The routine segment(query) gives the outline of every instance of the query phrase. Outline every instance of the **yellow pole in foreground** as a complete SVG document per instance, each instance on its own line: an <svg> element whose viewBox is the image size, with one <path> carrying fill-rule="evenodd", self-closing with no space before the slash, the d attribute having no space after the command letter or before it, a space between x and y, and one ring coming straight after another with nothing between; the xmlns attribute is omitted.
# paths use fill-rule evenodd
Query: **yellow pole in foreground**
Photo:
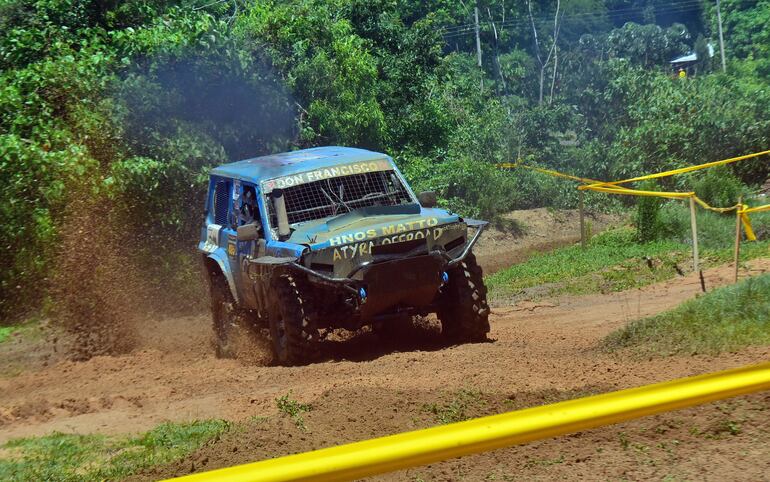
<svg viewBox="0 0 770 482"><path fill-rule="evenodd" d="M187 482L204 481L242 482L247 481L328 481L349 480L431 463L438 461L615 423L631 419L758 391L770 389L770 362L759 365L709 374L614 392L437 427L395 435L182 477L174 480Z"/></svg>

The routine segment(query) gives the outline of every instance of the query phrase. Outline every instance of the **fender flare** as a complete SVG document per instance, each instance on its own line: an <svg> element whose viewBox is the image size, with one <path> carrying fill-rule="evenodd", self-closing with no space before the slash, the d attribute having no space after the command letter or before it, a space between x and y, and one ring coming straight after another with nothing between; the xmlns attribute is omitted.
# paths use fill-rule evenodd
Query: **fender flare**
<svg viewBox="0 0 770 482"><path fill-rule="evenodd" d="M224 260L215 252L206 256L205 259L207 265L211 262L215 263L219 270L225 277L234 300L240 304L240 300L233 277L231 270L227 269ZM209 283L211 280L210 269L207 269L207 274L209 277Z"/></svg>

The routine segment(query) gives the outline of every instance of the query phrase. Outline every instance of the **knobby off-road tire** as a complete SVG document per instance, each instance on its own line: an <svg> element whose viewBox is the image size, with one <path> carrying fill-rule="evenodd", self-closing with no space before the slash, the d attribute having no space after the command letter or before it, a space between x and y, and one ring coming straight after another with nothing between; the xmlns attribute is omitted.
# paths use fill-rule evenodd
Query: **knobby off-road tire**
<svg viewBox="0 0 770 482"><path fill-rule="evenodd" d="M490 311L486 298L487 292L482 276L482 269L478 266L474 254L469 254L457 267L448 272L449 280L442 290L440 307L437 314L441 322L443 337L452 342L478 342L485 341L490 328L488 319Z"/></svg>
<svg viewBox="0 0 770 482"><path fill-rule="evenodd" d="M235 357L234 336L242 317L230 290L227 280L221 273L211 273L210 291L212 316L215 335L215 353L217 358L231 358Z"/></svg>
<svg viewBox="0 0 770 482"><path fill-rule="evenodd" d="M300 365L309 363L318 358L320 352L319 341L319 334L316 323L316 316L306 283L300 278L288 275L278 278L273 287L273 292L276 304L270 315L269 324L271 338L275 361L282 365Z"/></svg>

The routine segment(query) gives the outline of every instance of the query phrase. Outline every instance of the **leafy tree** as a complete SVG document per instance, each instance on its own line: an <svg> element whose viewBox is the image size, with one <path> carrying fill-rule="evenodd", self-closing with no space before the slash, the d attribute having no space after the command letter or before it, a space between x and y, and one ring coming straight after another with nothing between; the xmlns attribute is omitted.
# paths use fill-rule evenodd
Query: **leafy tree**
<svg viewBox="0 0 770 482"><path fill-rule="evenodd" d="M770 31L766 28L770 21L770 0L722 0L720 4L723 24L726 54L728 59L750 59L757 62L757 72L765 78L770 77ZM717 18L715 5L709 5L707 12L711 32L717 33Z"/></svg>
<svg viewBox="0 0 770 482"><path fill-rule="evenodd" d="M615 29L608 34L607 39L608 52L610 56L629 59L633 63L648 67L655 65L664 65L674 57L685 52L686 48L685 42L690 38L684 25L677 24L665 29L655 24L641 25L629 22L619 29Z"/></svg>

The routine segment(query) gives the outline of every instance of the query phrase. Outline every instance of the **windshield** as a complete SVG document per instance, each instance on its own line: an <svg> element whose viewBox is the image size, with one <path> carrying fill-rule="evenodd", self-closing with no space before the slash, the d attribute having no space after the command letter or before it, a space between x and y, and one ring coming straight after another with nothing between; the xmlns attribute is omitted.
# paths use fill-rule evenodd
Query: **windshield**
<svg viewBox="0 0 770 482"><path fill-rule="evenodd" d="M294 224L328 217L349 212L356 209L374 206L390 206L413 203L410 194L393 170L385 170L332 178L303 184L283 189L289 223ZM270 213L271 226L277 225L273 202L268 202Z"/></svg>

